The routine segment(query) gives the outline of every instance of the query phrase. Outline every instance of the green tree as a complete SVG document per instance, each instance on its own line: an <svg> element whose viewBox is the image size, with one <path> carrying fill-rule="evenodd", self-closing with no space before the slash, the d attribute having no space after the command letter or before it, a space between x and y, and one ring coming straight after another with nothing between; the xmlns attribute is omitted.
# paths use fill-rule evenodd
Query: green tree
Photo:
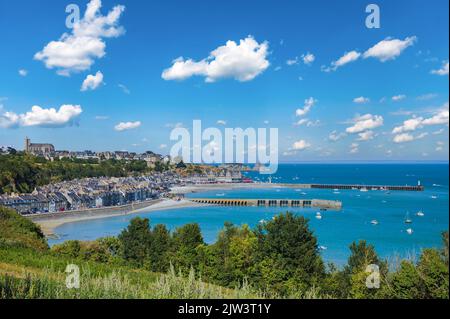
<svg viewBox="0 0 450 319"><path fill-rule="evenodd" d="M406 299L421 299L424 297L423 292L423 284L416 266L413 262L406 260L402 261L398 270L391 274L389 279L387 283L382 287L382 293L383 297L387 298Z"/></svg>
<svg viewBox="0 0 450 319"><path fill-rule="evenodd" d="M149 255L149 250L151 246L151 236L150 223L148 219L144 219L137 217L130 221L130 223L126 229L119 235L119 239L123 248L122 254L124 259L129 262L135 265L139 266L143 266L145 262Z"/></svg>
<svg viewBox="0 0 450 319"><path fill-rule="evenodd" d="M291 213L286 213L275 217L273 220L259 225L256 231L257 239L257 252L256 257L261 271L262 283L267 287L276 286L279 293L289 293L290 291L303 290L312 286L318 286L323 278L325 273L324 265L318 250L317 240L313 233L309 229L308 224L308 220L301 216L296 216ZM286 282L285 286L281 282Z"/></svg>
<svg viewBox="0 0 450 319"><path fill-rule="evenodd" d="M204 244L203 238L201 234L200 228L198 224L187 224L183 226L178 228L173 232L172 237L171 251L169 255L171 261L175 267L185 273L189 272L192 266L193 267L198 270L198 247Z"/></svg>
<svg viewBox="0 0 450 319"><path fill-rule="evenodd" d="M346 290L349 294L349 297L359 299L375 298L380 291L376 288L368 288L366 285L366 281L371 272L366 271L369 265L376 265L378 268L380 276L380 287L383 280L384 280L388 270L386 262L381 260L378 256L373 245L369 244L366 241L362 240L357 243L353 242L350 246L351 255L348 259L347 265L344 269L344 273L347 278Z"/></svg>
<svg viewBox="0 0 450 319"><path fill-rule="evenodd" d="M449 299L449 268L437 249L425 249L422 254L418 263L417 268L424 287L424 297L434 299Z"/></svg>
<svg viewBox="0 0 450 319"><path fill-rule="evenodd" d="M150 256L151 270L157 272L164 272L168 271L169 265L168 257L168 253L170 246L171 241L170 234L165 225L156 225L152 232L152 238L150 252Z"/></svg>

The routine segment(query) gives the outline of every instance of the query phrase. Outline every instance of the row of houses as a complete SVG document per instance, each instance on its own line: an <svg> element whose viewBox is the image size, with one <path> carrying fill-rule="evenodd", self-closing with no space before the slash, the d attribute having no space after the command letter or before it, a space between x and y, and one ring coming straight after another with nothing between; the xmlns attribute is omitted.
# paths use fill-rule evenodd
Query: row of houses
<svg viewBox="0 0 450 319"><path fill-rule="evenodd" d="M199 184L213 184L234 183L242 183L244 180L241 171L235 170L231 170L227 168L219 169L215 168L208 171L206 171L201 174L193 174L185 179L186 183Z"/></svg>
<svg viewBox="0 0 450 319"><path fill-rule="evenodd" d="M0 206L5 206L14 209L23 215L45 213L54 213L66 211L118 206L158 198L165 195L169 191L171 187L180 183L179 178L175 175L168 172L164 173L159 173L149 176L118 178L91 178L71 181L53 184L38 188L32 194L13 194L0 196Z"/></svg>

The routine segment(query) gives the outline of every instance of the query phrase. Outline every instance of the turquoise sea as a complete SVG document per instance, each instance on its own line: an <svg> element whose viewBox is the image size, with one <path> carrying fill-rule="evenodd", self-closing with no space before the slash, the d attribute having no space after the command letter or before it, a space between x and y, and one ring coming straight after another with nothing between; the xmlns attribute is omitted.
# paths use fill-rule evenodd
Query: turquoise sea
<svg viewBox="0 0 450 319"><path fill-rule="evenodd" d="M419 180L425 187L425 192L398 192L343 190L336 194L333 190L282 188L219 191L191 194L190 197L251 198L276 198L335 199L343 202L343 210L322 212L322 220L315 218L318 209L288 209L296 214L303 215L310 220L310 226L318 238L324 260L341 265L345 263L349 253L348 246L354 241L363 239L374 245L380 255L387 258L399 256L406 257L419 254L422 248L433 247L441 247L441 232L449 229L449 164L283 164L272 178L273 183L328 183L378 185L417 185ZM138 214L65 224L54 230L61 238L49 240L51 245L70 239L89 240L119 234L127 225L131 219L137 216L150 218L152 225L165 224L170 229L189 223L199 223L206 242L213 243L226 220L238 225L247 224L253 227L263 220L270 220L273 216L286 211L288 208L224 207L203 207L201 208L186 208ZM248 176L262 181L267 180L267 176L248 172ZM412 220L412 224L404 224L407 213ZM406 232L409 227L414 231L411 235ZM423 217L415 215L419 211L423 211ZM378 220L378 225L371 224L371 220Z"/></svg>

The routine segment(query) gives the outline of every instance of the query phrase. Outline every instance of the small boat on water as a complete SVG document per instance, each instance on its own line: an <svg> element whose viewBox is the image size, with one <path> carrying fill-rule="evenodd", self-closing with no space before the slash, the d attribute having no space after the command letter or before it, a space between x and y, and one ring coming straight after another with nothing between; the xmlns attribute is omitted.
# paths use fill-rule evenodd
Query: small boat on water
<svg viewBox="0 0 450 319"><path fill-rule="evenodd" d="M317 212L316 215L316 219L317 219L321 220L322 218L322 216L320 212Z"/></svg>
<svg viewBox="0 0 450 319"><path fill-rule="evenodd" d="M422 212L424 211L420 211L416 213L416 216L420 217L424 217L426 215Z"/></svg>
<svg viewBox="0 0 450 319"><path fill-rule="evenodd" d="M407 224L411 224L412 223L412 219L409 217L409 213L407 213L405 217L405 223Z"/></svg>
<svg viewBox="0 0 450 319"><path fill-rule="evenodd" d="M372 220L371 223L373 225L377 225L380 223L376 220Z"/></svg>
<svg viewBox="0 0 450 319"><path fill-rule="evenodd" d="M369 190L365 187L364 187L360 189L360 192L368 192Z"/></svg>
<svg viewBox="0 0 450 319"><path fill-rule="evenodd" d="M414 230L410 228L406 230L406 231L408 235L412 235L414 231L412 231Z"/></svg>
<svg viewBox="0 0 450 319"><path fill-rule="evenodd" d="M326 250L329 249L325 246L319 246L318 248L321 250Z"/></svg>
<svg viewBox="0 0 450 319"><path fill-rule="evenodd" d="M435 195L432 195L431 198L432 199L436 199L439 198Z"/></svg>
<svg viewBox="0 0 450 319"><path fill-rule="evenodd" d="M342 194L338 191L334 191L333 194L337 194L335 195Z"/></svg>

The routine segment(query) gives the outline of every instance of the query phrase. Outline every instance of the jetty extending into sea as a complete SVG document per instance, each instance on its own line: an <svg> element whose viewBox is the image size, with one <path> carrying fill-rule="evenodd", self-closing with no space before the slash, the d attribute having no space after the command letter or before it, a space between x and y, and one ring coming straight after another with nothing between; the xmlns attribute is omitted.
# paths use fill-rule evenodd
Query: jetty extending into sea
<svg viewBox="0 0 450 319"><path fill-rule="evenodd" d="M342 202L338 201L331 200L311 199L313 200L303 199L302 200L296 199L242 199L244 198L234 199L230 198L226 199L202 198L191 198L190 201L195 203L211 205L222 206L233 206L268 207L291 207L306 208L313 207L323 209L327 209L338 210L342 209Z"/></svg>
<svg viewBox="0 0 450 319"><path fill-rule="evenodd" d="M325 189L348 190L363 190L386 191L424 191L425 187L421 185L372 185L350 184L287 184L276 184L281 187L285 187L303 189Z"/></svg>

